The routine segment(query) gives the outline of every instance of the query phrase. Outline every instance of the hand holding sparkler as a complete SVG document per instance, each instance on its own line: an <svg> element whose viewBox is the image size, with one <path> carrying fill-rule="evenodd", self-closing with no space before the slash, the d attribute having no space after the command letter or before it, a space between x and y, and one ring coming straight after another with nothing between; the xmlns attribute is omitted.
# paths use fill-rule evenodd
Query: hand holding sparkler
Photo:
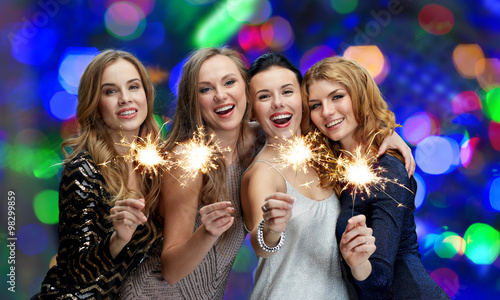
<svg viewBox="0 0 500 300"><path fill-rule="evenodd" d="M206 205L200 209L199 214L200 212L201 222L206 230L211 236L218 237L220 236L231 227L234 222L234 218L233 214L235 210L230 201L224 201Z"/></svg>
<svg viewBox="0 0 500 300"><path fill-rule="evenodd" d="M279 234L285 230L287 223L290 219L292 215L292 210L295 199L293 196L283 193L278 192L270 195L266 197L264 202L262 206L263 216L266 226L267 230L271 233L277 234L275 243L279 238Z"/></svg>
<svg viewBox="0 0 500 300"><path fill-rule="evenodd" d="M351 268L351 272L356 279L361 281L367 278L371 272L371 264L367 259L376 251L375 238L373 235L373 229L366 227L366 217L363 215L358 215L349 219L347 225L340 242L340 250L344 259Z"/></svg>

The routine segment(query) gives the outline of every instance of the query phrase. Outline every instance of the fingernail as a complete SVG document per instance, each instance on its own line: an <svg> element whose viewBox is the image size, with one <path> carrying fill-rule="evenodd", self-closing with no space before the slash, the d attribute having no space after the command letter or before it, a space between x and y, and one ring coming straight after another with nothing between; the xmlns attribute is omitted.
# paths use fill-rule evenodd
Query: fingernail
<svg viewBox="0 0 500 300"><path fill-rule="evenodd" d="M293 206L292 204L288 204L288 208L290 209L294 207Z"/></svg>
<svg viewBox="0 0 500 300"><path fill-rule="evenodd" d="M290 196L290 200L295 201L296 199L296 198L292 196L291 198Z"/></svg>

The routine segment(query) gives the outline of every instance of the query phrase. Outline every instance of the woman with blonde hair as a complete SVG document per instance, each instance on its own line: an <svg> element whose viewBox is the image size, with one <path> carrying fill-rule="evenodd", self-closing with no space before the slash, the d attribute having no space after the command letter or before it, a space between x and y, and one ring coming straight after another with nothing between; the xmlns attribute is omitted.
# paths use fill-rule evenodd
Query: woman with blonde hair
<svg viewBox="0 0 500 300"><path fill-rule="evenodd" d="M409 178L399 153L389 149L386 154L378 157L374 167L382 167L385 171L380 176L399 183L386 183L384 190L374 190L368 195L358 192L353 201L351 188L345 189L341 180L330 181L324 166L320 166L321 182L324 187L331 187L340 192L341 210L336 229L337 238L342 242L348 239L343 233L352 214L365 214L368 226L372 228L375 239L376 250L368 261L370 267L357 274L351 273L350 279L355 286L360 299L449 299L445 292L435 283L426 271L420 259L414 216L417 184L413 177ZM322 133L322 142L334 157L344 156L343 151L354 152L359 146L368 157L378 152L383 139L392 133L396 125L394 113L390 111L376 84L368 72L355 61L340 57L328 57L314 65L304 74L301 90L307 117L303 119L302 129L306 132L318 130ZM352 254L342 247L341 251L344 256ZM328 168L335 168L335 163Z"/></svg>
<svg viewBox="0 0 500 300"><path fill-rule="evenodd" d="M179 167L172 168L168 174L164 174L159 209L164 219L164 244L156 248L125 284L121 295L121 299L222 299L231 268L246 235L244 227L240 203L240 184L242 174L246 167L248 158L252 159L257 126L248 123L250 108L246 68L239 54L235 51L228 48L203 48L192 53L184 67L178 90L177 106L171 130L167 138L165 150L177 154L172 158L174 161L181 158L185 150L182 143L190 140L199 128L203 128L206 143L220 142L220 149L230 148L232 151L219 152L216 160L217 168L210 170L206 175L199 171L194 178L185 178L185 172ZM213 140L209 140L211 134L215 134Z"/></svg>
<svg viewBox="0 0 500 300"><path fill-rule="evenodd" d="M78 93L77 115L79 130L75 137L68 138L62 143L61 148L66 158L60 184L59 197L59 247L56 264L48 272L42 284L40 292L32 298L41 299L115 299L124 279L142 260L148 247L162 235L156 229L158 225L157 211L160 183L160 177L142 177L134 162L125 161L123 157L130 150L126 147L118 145L123 136L131 142L148 134L158 135L159 128L153 117L154 87L146 69L138 59L128 52L113 50L106 50L97 55L86 68L81 78Z"/></svg>

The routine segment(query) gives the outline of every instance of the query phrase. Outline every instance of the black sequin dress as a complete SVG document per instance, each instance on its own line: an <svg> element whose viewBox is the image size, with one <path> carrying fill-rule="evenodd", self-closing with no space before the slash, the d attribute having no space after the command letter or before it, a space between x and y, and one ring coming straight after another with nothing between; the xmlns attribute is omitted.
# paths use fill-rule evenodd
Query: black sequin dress
<svg viewBox="0 0 500 300"><path fill-rule="evenodd" d="M144 258L144 249L148 241L137 242L147 233L147 228L141 225L137 229L132 239L113 260L109 250L109 244L113 229L112 223L108 218L111 207L102 200L110 197L104 187L106 183L97 165L88 153L80 153L65 165L60 183L59 196L59 246L57 260L57 264L50 269L42 283L41 290L33 299L115 299L118 295L122 282L126 277Z"/></svg>
<svg viewBox="0 0 500 300"><path fill-rule="evenodd" d="M450 299L447 295L434 281L427 272L422 263L417 241L416 226L414 218L415 204L414 200L417 188L417 184L414 178L409 178L402 162L395 157L387 154L379 158L377 165L385 169L381 176L391 180L395 180L404 187L388 182L383 191L372 189L372 194L368 197L364 193L364 200L360 199L363 195L357 194L354 203L354 215L363 214L367 217L367 226L372 228L376 241L377 250L369 259L372 265L372 272L365 281L355 281L348 270L350 279L355 286L360 299ZM353 202L350 189L346 189L341 195L341 211L337 224L337 238L339 241L345 229L348 220L352 215L352 208Z"/></svg>

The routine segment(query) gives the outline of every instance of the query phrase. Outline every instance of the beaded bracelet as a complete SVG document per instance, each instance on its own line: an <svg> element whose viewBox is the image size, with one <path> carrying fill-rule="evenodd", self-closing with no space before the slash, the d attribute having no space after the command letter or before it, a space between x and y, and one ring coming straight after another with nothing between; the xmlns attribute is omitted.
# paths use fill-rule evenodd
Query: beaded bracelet
<svg viewBox="0 0 500 300"><path fill-rule="evenodd" d="M273 247L269 247L265 244L263 236L263 231L265 222L264 218L259 224L257 232L257 240L259 244L259 245L264 251L273 253L279 250L282 246L284 242L285 237L285 233L284 231L281 233L279 241L277 245Z"/></svg>

